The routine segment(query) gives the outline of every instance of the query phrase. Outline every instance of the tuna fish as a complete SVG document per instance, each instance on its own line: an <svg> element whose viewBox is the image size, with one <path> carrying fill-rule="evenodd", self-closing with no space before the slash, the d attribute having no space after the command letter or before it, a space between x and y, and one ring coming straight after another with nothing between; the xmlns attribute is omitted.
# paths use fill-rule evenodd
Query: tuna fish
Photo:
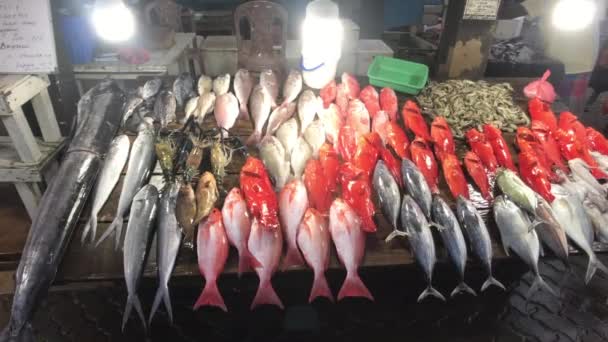
<svg viewBox="0 0 608 342"><path fill-rule="evenodd" d="M281 191L279 195L279 215L283 232L287 247L287 253L283 261L282 269L286 269L292 266L302 265L303 261L297 245L297 234L300 224L309 205L306 187L302 181L297 179L288 183Z"/></svg>
<svg viewBox="0 0 608 342"><path fill-rule="evenodd" d="M257 218L254 218L252 223L251 232L248 243L248 247L252 254L259 262L261 266L254 268L259 278L259 282L258 289L251 305L251 309L263 304L275 305L282 309L284 308L283 304L272 286L271 279L273 274L277 269L282 251L282 236L280 229L270 229L261 225Z"/></svg>
<svg viewBox="0 0 608 342"><path fill-rule="evenodd" d="M238 268L238 274L239 276L250 268L260 267L259 263L251 254L247 245L251 229L251 221L247 209L246 203L239 188L235 186L228 194L224 202L222 213L223 221L228 241L237 249L239 257Z"/></svg>
<svg viewBox="0 0 608 342"><path fill-rule="evenodd" d="M398 229L397 221L399 216L401 197L401 195L396 181L383 161L378 161L375 167L372 179L374 189L379 201L382 212L389 220L394 231L386 238L390 240L396 236L403 235Z"/></svg>
<svg viewBox="0 0 608 342"><path fill-rule="evenodd" d="M431 210L432 196L431 191L423 175L416 166L415 164L408 159L403 159L401 168L403 180L407 192L417 203L424 214L427 218L431 218Z"/></svg>

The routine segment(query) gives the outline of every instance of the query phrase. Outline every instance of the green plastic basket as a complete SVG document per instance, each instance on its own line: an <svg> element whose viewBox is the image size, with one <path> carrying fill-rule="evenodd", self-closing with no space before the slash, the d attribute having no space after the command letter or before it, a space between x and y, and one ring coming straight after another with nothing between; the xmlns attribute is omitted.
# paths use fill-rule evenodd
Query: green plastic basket
<svg viewBox="0 0 608 342"><path fill-rule="evenodd" d="M425 86L427 82L429 70L426 65L384 56L376 56L368 69L368 75L369 81L372 85L380 87L388 87L398 91L414 95L418 94Z"/></svg>

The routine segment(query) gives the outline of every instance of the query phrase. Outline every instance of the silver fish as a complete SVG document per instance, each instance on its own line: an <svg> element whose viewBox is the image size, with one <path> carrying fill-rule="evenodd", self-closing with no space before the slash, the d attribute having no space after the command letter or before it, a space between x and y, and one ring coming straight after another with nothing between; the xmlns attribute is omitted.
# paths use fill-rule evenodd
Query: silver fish
<svg viewBox="0 0 608 342"><path fill-rule="evenodd" d="M227 93L229 91L231 78L230 74L226 74L216 77L213 81L213 92L217 95L215 96L220 96Z"/></svg>
<svg viewBox="0 0 608 342"><path fill-rule="evenodd" d="M476 208L470 201L460 195L457 200L457 215L462 227L465 232L472 250L481 262L488 277L486 281L482 284L481 291L485 291L490 285L494 285L504 290L506 290L503 284L494 278L492 274L492 259L493 255L491 238L485 223Z"/></svg>
<svg viewBox="0 0 608 342"><path fill-rule="evenodd" d="M137 292L143 270L149 251L148 247L154 232L154 222L156 215L156 209L158 202L158 192L155 186L147 184L135 196L131 205L130 215L125 235L125 247L123 250L123 266L126 286L128 293L127 301L123 315L122 327L123 331L133 306L134 306L141 320L145 331L146 327L146 321Z"/></svg>
<svg viewBox="0 0 608 342"><path fill-rule="evenodd" d="M203 74L198 78L197 85L197 90L200 97L204 94L211 92L213 88L213 82L212 78Z"/></svg>
<svg viewBox="0 0 608 342"><path fill-rule="evenodd" d="M184 109L184 116L181 121L182 124L186 122L192 114L196 117L198 113L194 112L197 111L198 106L199 96L195 96L195 97L190 98L187 102Z"/></svg>
<svg viewBox="0 0 608 342"><path fill-rule="evenodd" d="M507 255L509 255L509 250L513 251L526 263L533 273L535 278L527 293L527 299L542 286L549 292L555 295L555 293L545 282L540 275L538 267L538 261L540 254L540 242L537 234L535 230L531 229L532 224L529 219L526 213L513 202L504 196L498 196L494 201L493 210L496 223L499 229L504 250Z"/></svg>
<svg viewBox="0 0 608 342"><path fill-rule="evenodd" d="M258 144L262 136L262 130L269 116L271 108L271 100L267 91L260 85L256 85L253 90L250 99L251 118L254 123L254 130L247 142L248 145L253 145Z"/></svg>
<svg viewBox="0 0 608 342"><path fill-rule="evenodd" d="M298 108L298 116L300 120L300 132L303 133L311 122L314 120L317 112L321 107L320 102L315 94L310 90L304 90L298 99L297 110Z"/></svg>
<svg viewBox="0 0 608 342"><path fill-rule="evenodd" d="M568 161L568 166L570 167L573 176L575 180L579 180L585 183L592 189L598 193L605 197L607 192L589 171L589 167L582 159L576 158Z"/></svg>
<svg viewBox="0 0 608 342"><path fill-rule="evenodd" d="M173 84L173 93L176 99L177 104L179 108L183 108L187 100L194 92L193 85L194 81L189 73L181 73L175 80Z"/></svg>
<svg viewBox="0 0 608 342"><path fill-rule="evenodd" d="M286 160L284 148L279 140L273 136L267 136L261 141L259 149L261 158L274 181L275 189L278 191L283 188L289 177L290 171L290 163Z"/></svg>
<svg viewBox="0 0 608 342"><path fill-rule="evenodd" d="M282 144L285 149L286 156L290 159L292 151L298 140L298 124L295 118L291 118L282 124L277 130L275 135L279 140Z"/></svg>
<svg viewBox="0 0 608 342"><path fill-rule="evenodd" d="M290 159L293 172L295 177L299 179L302 175L307 162L311 158L312 154L312 149L309 144L305 141L303 137L299 137L292 151Z"/></svg>
<svg viewBox="0 0 608 342"><path fill-rule="evenodd" d="M504 194L512 201L532 215L535 215L538 202L537 198L538 198L537 194L520 179L518 175L509 169L502 168L497 171L496 183Z"/></svg>
<svg viewBox="0 0 608 342"><path fill-rule="evenodd" d="M297 70L291 70L288 75L284 84L283 89L283 97L284 99L283 104L291 103L297 98L300 93L302 89L302 85L303 81L301 72Z"/></svg>
<svg viewBox="0 0 608 342"><path fill-rule="evenodd" d="M460 282L452 292L451 297L459 293L466 292L472 295L476 296L475 291L466 284L464 280L464 276L467 258L467 249L464 237L460 226L456 217L446 202L440 196L435 195L432 202L432 214L433 220L437 223L437 227L450 258L455 265L460 278Z"/></svg>
<svg viewBox="0 0 608 342"><path fill-rule="evenodd" d="M608 156L604 155L601 153L594 151L590 151L591 156L595 159L599 166L602 171L607 172L608 170Z"/></svg>
<svg viewBox="0 0 608 342"><path fill-rule="evenodd" d="M249 100L253 87L253 81L250 74L248 70L244 69L239 69L236 73L234 79L234 92L239 102L240 110L240 117L244 119L248 119L249 117L248 106Z"/></svg>
<svg viewBox="0 0 608 342"><path fill-rule="evenodd" d="M198 101L196 113L196 121L198 124L202 124L207 114L210 114L214 109L216 98L215 94L212 92L207 92L200 96Z"/></svg>
<svg viewBox="0 0 608 342"><path fill-rule="evenodd" d="M435 246L429 224L425 216L416 202L410 195L404 195L401 208L401 222L402 230L407 234L412 253L425 274L427 283L427 287L418 298L418 303L430 295L445 301L445 297L438 291L432 287L432 277L436 259Z"/></svg>
<svg viewBox="0 0 608 342"><path fill-rule="evenodd" d="M319 150L324 143L325 143L326 139L325 131L323 123L317 119L312 122L307 128L304 132L304 138L310 146L312 150L312 156L317 159Z"/></svg>
<svg viewBox="0 0 608 342"><path fill-rule="evenodd" d="M153 78L155 79L148 80L140 89L140 94L139 92L140 97L146 100L157 95L161 88L163 83L162 79L158 78Z"/></svg>
<svg viewBox="0 0 608 342"><path fill-rule="evenodd" d="M159 205L157 232L157 257L159 286L154 299L148 323L151 323L155 313L159 306L162 299L168 313L171 324L173 319L171 303L168 285L174 267L182 237L182 232L177 221L176 212L176 202L180 186L178 181L165 185L163 190Z"/></svg>
<svg viewBox="0 0 608 342"><path fill-rule="evenodd" d="M591 201L585 200L583 203L585 210L595 229L595 233L599 241L603 243L608 243L608 216L600 210L600 208Z"/></svg>
<svg viewBox="0 0 608 342"><path fill-rule="evenodd" d="M111 224L96 243L96 247L109 236L112 232L116 231L115 236L115 248L118 248L122 237L122 232L123 220L128 210L135 195L145 183L154 166L155 160L155 149L154 145L155 137L153 131L146 130L139 133L133 144L128 163L126 174L124 178L116 214L114 219Z"/></svg>
<svg viewBox="0 0 608 342"><path fill-rule="evenodd" d="M175 110L176 112L177 104L176 99L172 93L168 91L162 91L158 96L154 105L154 115L156 121L160 122L161 126L165 127L171 122L175 121L176 117Z"/></svg>
<svg viewBox="0 0 608 342"><path fill-rule="evenodd" d="M417 203L424 214L427 218L431 218L431 212L432 194L428 185L423 175L414 163L407 159L403 159L401 167L403 183L407 192Z"/></svg>
<svg viewBox="0 0 608 342"><path fill-rule="evenodd" d="M560 222L556 218L550 204L540 196L538 196L538 203L536 212L539 222L535 225L535 229L541 241L561 260L566 264L568 263L568 247L566 233Z"/></svg>
<svg viewBox="0 0 608 342"><path fill-rule="evenodd" d="M275 108L270 115L266 131L266 136L273 134L284 122L292 117L296 110L296 103L289 103L287 104L283 104Z"/></svg>
<svg viewBox="0 0 608 342"><path fill-rule="evenodd" d="M93 243L96 236L97 218L99 212L109 197L114 188L118 182L121 173L127 161L129 154L130 143L129 138L125 135L120 135L113 139L108 152L105 157L103 167L98 177L95 188L89 221L85 226L82 233L81 242L82 244L86 239L89 232L91 243Z"/></svg>
<svg viewBox="0 0 608 342"><path fill-rule="evenodd" d="M124 125L127 121L133 114L144 101L141 97L137 96L130 96L127 101L124 105L124 112L121 125Z"/></svg>
<svg viewBox="0 0 608 342"><path fill-rule="evenodd" d="M386 166L383 161L378 161L374 170L372 183L378 198L382 212L389 220L393 229L393 231L386 240L390 240L395 236L400 236L402 233L398 230L397 221L399 216L399 212L401 199L399 188L394 178Z"/></svg>
<svg viewBox="0 0 608 342"><path fill-rule="evenodd" d="M272 109L277 106L277 98L279 93L279 89L280 85L276 73L272 70L268 69L264 70L260 73L260 85L269 93L271 104Z"/></svg>

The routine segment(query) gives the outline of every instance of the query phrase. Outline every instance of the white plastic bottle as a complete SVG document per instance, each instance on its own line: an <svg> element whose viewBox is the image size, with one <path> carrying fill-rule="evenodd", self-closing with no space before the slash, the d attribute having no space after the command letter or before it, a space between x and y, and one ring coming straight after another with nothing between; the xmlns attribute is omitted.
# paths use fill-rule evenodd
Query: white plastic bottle
<svg viewBox="0 0 608 342"><path fill-rule="evenodd" d="M343 35L343 29L339 17L339 8L335 3L329 0L314 0L307 5L306 12L306 16L303 23L302 34L302 60L301 65L304 82L308 86L314 89L319 89L323 87L335 78L337 66L341 56L341 50Z"/></svg>

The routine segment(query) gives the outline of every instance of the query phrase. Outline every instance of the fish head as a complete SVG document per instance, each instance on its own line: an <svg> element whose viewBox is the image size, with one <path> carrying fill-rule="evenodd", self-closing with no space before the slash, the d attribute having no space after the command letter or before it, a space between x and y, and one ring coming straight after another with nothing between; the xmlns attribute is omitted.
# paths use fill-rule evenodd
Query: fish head
<svg viewBox="0 0 608 342"><path fill-rule="evenodd" d="M479 142L485 142L486 138L484 134L476 129L477 128L471 128L465 133L465 137L467 140L469 144L471 144Z"/></svg>
<svg viewBox="0 0 608 342"><path fill-rule="evenodd" d="M483 132L487 138L492 140L502 138L502 133L499 129L494 126L490 124L484 124L483 127Z"/></svg>

